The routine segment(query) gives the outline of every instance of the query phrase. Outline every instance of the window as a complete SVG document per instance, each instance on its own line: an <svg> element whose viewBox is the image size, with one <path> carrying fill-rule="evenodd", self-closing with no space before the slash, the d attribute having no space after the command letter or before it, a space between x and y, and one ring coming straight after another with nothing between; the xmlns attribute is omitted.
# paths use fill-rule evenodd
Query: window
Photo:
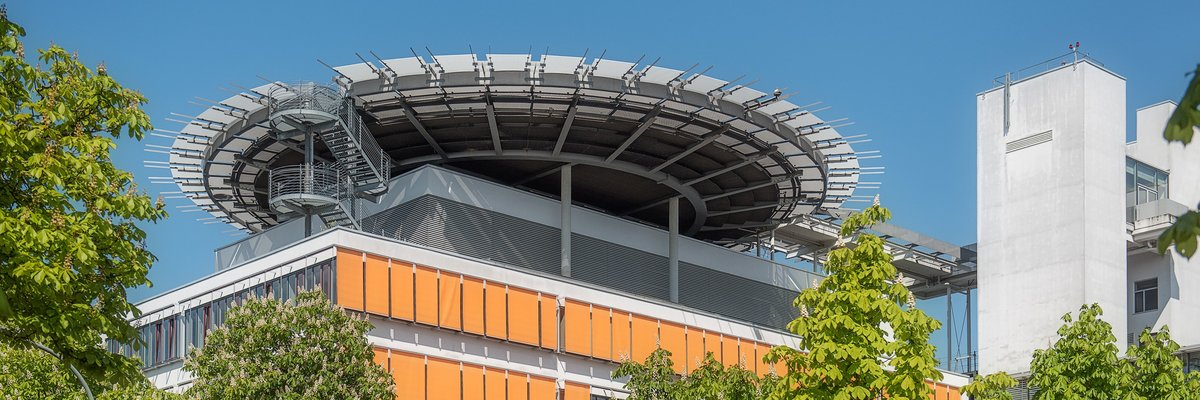
<svg viewBox="0 0 1200 400"><path fill-rule="evenodd" d="M1126 157L1126 182L1125 186L1127 197L1127 206L1133 206L1150 202L1168 197L1168 182L1169 174L1136 160Z"/></svg>
<svg viewBox="0 0 1200 400"><path fill-rule="evenodd" d="M1158 282L1157 278L1134 282L1134 313L1139 313L1158 309Z"/></svg>

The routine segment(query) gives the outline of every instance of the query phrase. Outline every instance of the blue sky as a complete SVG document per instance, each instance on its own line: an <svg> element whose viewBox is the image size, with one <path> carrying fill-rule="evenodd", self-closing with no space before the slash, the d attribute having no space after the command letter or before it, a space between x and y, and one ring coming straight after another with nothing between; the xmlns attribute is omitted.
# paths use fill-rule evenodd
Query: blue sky
<svg viewBox="0 0 1200 400"><path fill-rule="evenodd" d="M442 54L477 52L549 52L572 55L607 53L606 59L662 58L659 65L684 69L695 63L715 66L708 74L725 80L745 75L761 90L799 91L791 100L799 105L819 101L833 108L818 114L827 119L848 118L856 124L841 129L844 135L867 133L873 141L857 148L883 151L870 165L886 166L886 173L866 180L884 182L880 194L899 224L961 245L975 242L975 94L990 87L993 78L1066 52L1068 43L1081 42L1084 50L1127 79L1128 126L1133 126L1133 109L1167 99L1179 99L1187 80L1184 74L1200 62L1200 47L1194 39L1195 16L1200 14L1200 1L1174 1L1135 6L1117 2L737 2L528 1L387 3L294 1L272 4L249 1L155 2L9 1L9 16L27 28L26 48L43 48L51 41L77 53L90 66L103 61L120 83L143 92L151 101L145 108L158 128L175 130L179 124L166 121L172 111L193 116L203 108L189 103L196 97L219 99L231 95L220 88L260 85L259 76L280 80L327 80L333 74L315 59L338 65L359 62L353 53L372 51L385 58L410 56L410 47ZM176 210L189 202L169 201L172 217L147 228L149 246L159 258L150 275L156 286L132 290L131 298L144 298L213 272L212 250L235 239L224 225L195 222L203 213ZM141 160L161 158L136 142L123 139L114 155L117 164L136 173L141 187L153 192L178 190L172 185L150 184L148 176L168 176L165 170L143 168ZM939 300L921 304L931 315L943 317L946 305ZM150 137L147 143L168 144L168 139Z"/></svg>

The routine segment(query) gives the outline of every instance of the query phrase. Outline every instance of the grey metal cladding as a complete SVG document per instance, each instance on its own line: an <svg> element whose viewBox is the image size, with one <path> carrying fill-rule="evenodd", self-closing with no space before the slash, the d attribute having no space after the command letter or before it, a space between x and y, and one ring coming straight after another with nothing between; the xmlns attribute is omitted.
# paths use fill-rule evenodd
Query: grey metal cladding
<svg viewBox="0 0 1200 400"><path fill-rule="evenodd" d="M413 200L365 218L362 222L363 231L465 255L555 274L560 273L559 229L503 214L429 195L424 195Z"/></svg>
<svg viewBox="0 0 1200 400"><path fill-rule="evenodd" d="M680 303L687 306L771 327L782 328L798 316L799 311L792 306L792 302L799 293L768 284L714 270L681 261L680 266Z"/></svg>
<svg viewBox="0 0 1200 400"><path fill-rule="evenodd" d="M668 258L661 256L594 238L574 233L571 240L572 246L572 278L591 283L639 295L666 300L670 298Z"/></svg>

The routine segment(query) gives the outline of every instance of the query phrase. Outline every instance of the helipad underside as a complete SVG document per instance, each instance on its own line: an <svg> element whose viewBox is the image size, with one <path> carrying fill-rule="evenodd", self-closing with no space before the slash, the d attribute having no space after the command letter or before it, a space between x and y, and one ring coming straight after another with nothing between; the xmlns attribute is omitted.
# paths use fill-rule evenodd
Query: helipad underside
<svg viewBox="0 0 1200 400"><path fill-rule="evenodd" d="M853 149L830 125L776 93L771 94L686 71L608 60L587 60L581 57L512 55L454 55L425 58L411 57L336 67L335 83L353 98L364 123L392 162L392 176L425 164L438 164L532 191L551 194L559 193L558 167L572 164L574 201L604 211L665 227L668 199L679 197L683 233L709 240L737 238L772 227L792 216L838 207L852 195L858 181L858 161ZM169 156L174 179L195 203L218 218L246 231L260 231L279 222L267 205L268 170L303 162L298 142L268 134L266 102L271 89L289 85L276 82L254 88L213 105L182 129ZM318 157L333 158L323 144L316 144Z"/></svg>

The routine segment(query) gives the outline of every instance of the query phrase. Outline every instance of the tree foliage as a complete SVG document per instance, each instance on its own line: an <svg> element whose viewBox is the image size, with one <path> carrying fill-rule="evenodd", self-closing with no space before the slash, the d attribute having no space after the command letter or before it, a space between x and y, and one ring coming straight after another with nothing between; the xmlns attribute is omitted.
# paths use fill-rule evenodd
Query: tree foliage
<svg viewBox="0 0 1200 400"><path fill-rule="evenodd" d="M372 326L368 321L350 316L329 302L320 291L302 293L287 303L271 299L254 299L231 310L225 325L209 334L204 347L191 351L184 367L196 376L196 383L187 393L199 399L389 399L394 397L392 380L387 371L373 361L373 353L365 335Z"/></svg>
<svg viewBox="0 0 1200 400"><path fill-rule="evenodd" d="M84 392L77 380L59 360L42 351L30 348L21 348L0 344L0 385L0 399L50 399L81 400L85 399ZM96 398L100 400L165 400L178 399L179 396L155 388L143 377L140 381L115 387L105 386L97 386L92 389L99 391Z"/></svg>
<svg viewBox="0 0 1200 400"><path fill-rule="evenodd" d="M973 400L1012 400L1012 396L1006 389L1017 386L1017 381L1004 372L999 372L985 376L977 377L969 384L963 387L963 392L968 395Z"/></svg>
<svg viewBox="0 0 1200 400"><path fill-rule="evenodd" d="M772 398L788 399L876 399L886 394L889 399L928 399L932 392L925 380L941 380L934 355L935 349L928 341L930 335L941 324L916 308L911 294L901 282L881 239L862 230L890 218L890 212L876 203L872 206L845 219L838 245L830 253L824 267L828 276L801 292L795 302L802 315L788 325L789 330L800 337L800 345L807 353L786 347L775 347L768 355L768 362L783 360L787 365L788 374L784 376Z"/></svg>
<svg viewBox="0 0 1200 400"><path fill-rule="evenodd" d="M1192 77L1178 106L1169 118L1164 133L1164 137L1168 142L1177 141L1186 145L1190 143L1196 130L1200 127L1200 63L1192 73ZM1177 252L1181 255L1189 259L1196 253L1200 231L1200 213L1195 210L1189 210L1159 236L1158 241L1158 249L1160 253L1165 253L1173 243Z"/></svg>
<svg viewBox="0 0 1200 400"><path fill-rule="evenodd" d="M1070 313L1063 316L1064 325L1058 329L1059 339L1049 348L1035 350L1031 366L1030 385L1038 388L1037 399L1098 399L1123 394L1123 374L1118 362L1118 349L1111 325L1100 318L1103 312L1097 303L1081 307L1077 320L1073 321Z"/></svg>
<svg viewBox="0 0 1200 400"><path fill-rule="evenodd" d="M148 117L139 107L146 102L143 96L118 84L101 65L95 73L58 45L38 51L36 63L28 63L20 38L26 33L0 10L0 341L21 346L33 341L44 344L92 380L115 379L119 382L135 382L142 378L134 360L109 353L99 346L102 336L131 343L137 335L125 318L138 312L126 298L126 288L149 284L146 273L155 257L142 246L146 234L134 224L139 221L156 221L166 216L162 207L136 188L131 174L114 166L109 156L117 137L126 136L139 139L151 128Z"/></svg>
<svg viewBox="0 0 1200 400"><path fill-rule="evenodd" d="M1122 363L1124 370L1123 376L1128 387L1123 392L1129 394L1128 398L1138 400L1183 400L1200 398L1200 394L1188 390L1189 378L1184 372L1184 364L1175 354L1181 347L1171 339L1169 329L1165 326L1157 333L1146 329L1140 334L1138 345L1130 347L1127 352L1127 361ZM1193 372L1190 378L1200 384L1200 373Z"/></svg>
<svg viewBox="0 0 1200 400"><path fill-rule="evenodd" d="M761 377L739 365L726 367L716 360L711 353L707 353L703 361L687 375L680 376L675 374L669 351L662 349L657 349L642 363L634 361L625 361L612 374L614 378L628 378L625 388L630 391L630 400L746 400L766 398L768 394L774 391L780 380L778 376L771 374Z"/></svg>

